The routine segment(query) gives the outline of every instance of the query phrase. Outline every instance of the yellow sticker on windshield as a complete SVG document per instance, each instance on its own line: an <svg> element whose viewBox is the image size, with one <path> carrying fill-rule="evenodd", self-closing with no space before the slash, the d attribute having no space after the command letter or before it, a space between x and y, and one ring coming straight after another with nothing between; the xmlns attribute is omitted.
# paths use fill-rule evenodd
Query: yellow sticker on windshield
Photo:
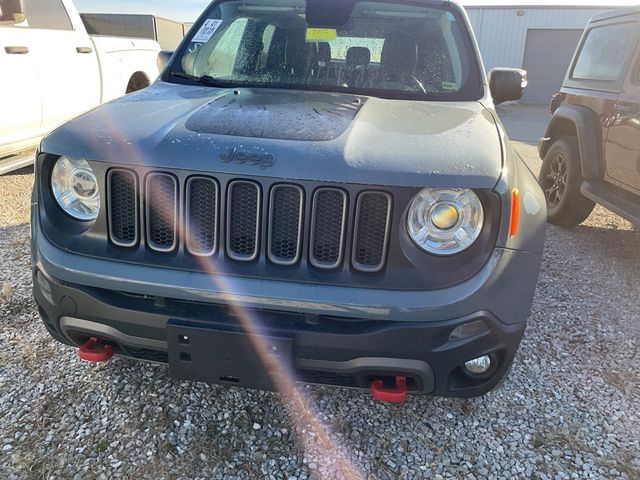
<svg viewBox="0 0 640 480"><path fill-rule="evenodd" d="M307 28L306 35L306 41L310 42L329 41L337 39L337 29L319 28Z"/></svg>

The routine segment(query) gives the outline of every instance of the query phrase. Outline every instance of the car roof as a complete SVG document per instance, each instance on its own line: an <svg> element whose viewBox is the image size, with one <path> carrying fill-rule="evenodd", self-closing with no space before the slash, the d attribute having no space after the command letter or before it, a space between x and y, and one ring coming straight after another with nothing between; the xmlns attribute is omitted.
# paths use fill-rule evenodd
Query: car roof
<svg viewBox="0 0 640 480"><path fill-rule="evenodd" d="M593 17L590 22L591 24L623 17L632 16L640 16L640 6L636 6L638 7L634 7L617 10L598 15Z"/></svg>

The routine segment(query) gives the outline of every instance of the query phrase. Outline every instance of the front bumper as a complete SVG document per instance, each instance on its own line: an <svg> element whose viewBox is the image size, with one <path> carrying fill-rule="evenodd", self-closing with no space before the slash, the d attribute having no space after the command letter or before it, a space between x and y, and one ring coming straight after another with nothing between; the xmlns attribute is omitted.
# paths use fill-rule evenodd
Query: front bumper
<svg viewBox="0 0 640 480"><path fill-rule="evenodd" d="M539 269L540 255L499 249L478 275L455 287L438 291L405 292L312 285L245 279L240 284L237 279L106 261L69 253L54 246L36 229L33 234L34 294L47 328L56 339L73 346L79 346L90 337L97 336L114 344L116 353L123 356L164 363L170 360L168 325L174 322L218 332L246 331L248 326L273 337L290 339L292 347L292 370L299 381L368 389L373 379L391 379L398 375L408 376L410 392L442 396L461 397L479 396L495 388L508 371L524 332ZM467 361L487 354L492 357L494 366L485 377L469 378L461 366ZM489 327L482 334L450 342L450 334L456 327L481 319ZM260 385L255 378L241 378L233 385L246 386ZM195 376L194 380L217 381L209 378Z"/></svg>
<svg viewBox="0 0 640 480"><path fill-rule="evenodd" d="M400 322L346 318L188 302L165 298L138 296L115 291L70 285L51 278L40 270L35 270L34 293L47 329L57 339L69 345L78 346L94 335L114 345L116 353L123 356L163 363L170 361L168 325L178 322L192 328L205 328L212 332L244 332L248 329L262 332L265 336L290 339L292 346L292 369L298 381L367 389L375 378L388 380L398 375L407 376L409 392L456 397L470 397L482 395L493 389L507 373L525 330L525 322L509 325L504 324L488 311L480 311L462 318L435 322ZM461 367L466 361L489 354L496 366L484 378L468 378ZM450 334L456 327L480 320L486 324L487 331L465 339L450 341ZM222 379L195 375L191 379L240 386L260 386L260 379L243 377L230 370L224 377L234 379L233 383Z"/></svg>

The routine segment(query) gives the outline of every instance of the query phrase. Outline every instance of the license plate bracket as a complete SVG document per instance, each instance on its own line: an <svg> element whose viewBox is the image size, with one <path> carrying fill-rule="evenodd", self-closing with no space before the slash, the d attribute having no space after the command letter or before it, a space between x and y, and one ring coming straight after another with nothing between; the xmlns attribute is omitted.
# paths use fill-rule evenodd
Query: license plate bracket
<svg viewBox="0 0 640 480"><path fill-rule="evenodd" d="M170 377L180 380L186 380L228 385L265 390L276 390L277 377L284 372L289 372L292 359L292 338L248 334L243 332L218 330L196 323L170 320L167 326ZM258 345L261 352L268 352L269 361L265 361L262 355L255 350Z"/></svg>

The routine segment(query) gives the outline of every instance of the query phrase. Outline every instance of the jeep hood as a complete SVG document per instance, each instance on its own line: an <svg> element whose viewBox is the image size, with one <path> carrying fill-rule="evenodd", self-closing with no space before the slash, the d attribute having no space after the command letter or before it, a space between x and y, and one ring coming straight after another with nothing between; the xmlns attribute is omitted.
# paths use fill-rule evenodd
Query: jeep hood
<svg viewBox="0 0 640 480"><path fill-rule="evenodd" d="M348 94L283 90L243 89L239 90L157 83L147 89L104 105L73 120L54 131L42 143L42 152L92 160L165 169L182 169L205 172L372 185L489 188L496 186L502 170L502 148L497 126L490 112L478 102L435 102L381 99ZM275 162L250 162L248 158L256 159L274 156Z"/></svg>

